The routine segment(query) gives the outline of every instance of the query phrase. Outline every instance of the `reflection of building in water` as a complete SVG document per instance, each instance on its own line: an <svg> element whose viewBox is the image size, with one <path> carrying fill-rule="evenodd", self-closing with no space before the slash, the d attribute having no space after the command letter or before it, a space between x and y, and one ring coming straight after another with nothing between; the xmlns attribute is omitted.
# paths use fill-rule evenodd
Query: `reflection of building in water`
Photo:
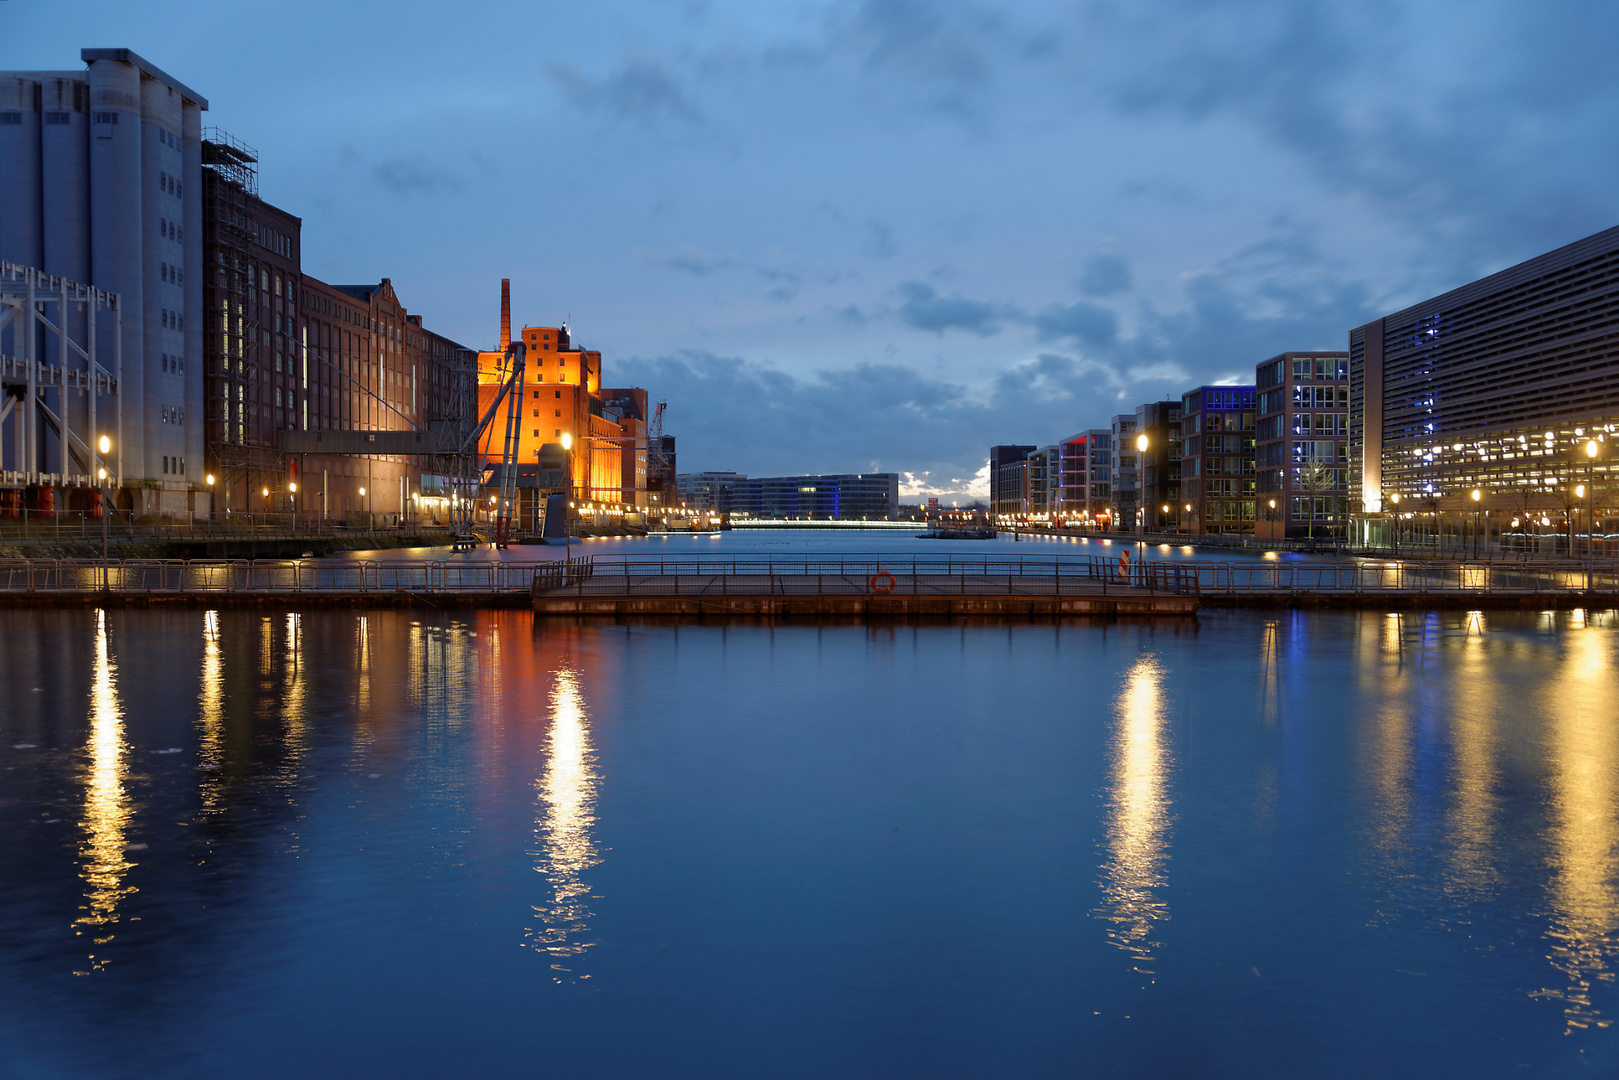
<svg viewBox="0 0 1619 1080"><path fill-rule="evenodd" d="M1487 641L1487 620L1482 612L1468 612L1453 678L1460 692L1452 694L1453 714L1450 735L1453 757L1453 793L1446 824L1450 851L1450 885L1453 895L1482 900L1498 885L1494 848L1499 799L1496 790L1498 779L1498 717L1506 714L1497 670L1490 662Z"/></svg>
<svg viewBox="0 0 1619 1080"><path fill-rule="evenodd" d="M91 690L84 823L86 838L80 848L87 899L75 924L79 934L90 933L96 950L89 956L93 969L102 970L107 962L103 947L112 940L111 926L118 921L117 907L121 899L136 890L123 882L132 865L126 854L126 835L132 814L126 786L129 750L125 738L123 712L116 685L117 670L111 652L105 610L97 611L96 636Z"/></svg>
<svg viewBox="0 0 1619 1080"><path fill-rule="evenodd" d="M537 782L541 804L536 830L541 839L540 860L536 868L551 884L552 902L534 907L539 920L527 936L535 947L552 955L554 971L569 972L565 958L583 953L592 944L584 939L590 914L588 907L589 889L581 875L600 861L592 834L596 789L595 758L589 737L588 716L575 671L565 668L556 673L550 701L550 727L545 772Z"/></svg>
<svg viewBox="0 0 1619 1080"><path fill-rule="evenodd" d="M1548 932L1552 963L1566 978L1566 988L1550 988L1537 995L1563 1000L1569 1027L1610 1026L1612 1018L1602 1018L1590 998L1594 982L1613 982L1614 931L1619 930L1619 902L1614 883L1619 867L1619 805L1614 782L1619 762L1619 739L1614 726L1615 675L1609 661L1609 636L1588 632L1569 632L1566 657L1557 686L1558 701L1548 712L1552 798L1550 895L1555 914Z"/></svg>
<svg viewBox="0 0 1619 1080"><path fill-rule="evenodd" d="M1096 915L1109 924L1109 939L1136 958L1138 971L1152 974L1138 965L1150 961L1159 943L1153 939L1154 924L1169 917L1167 903L1155 892L1166 884L1167 840L1170 820L1167 787L1169 761L1164 739L1163 671L1155 657L1141 656L1131 668L1116 707L1116 724L1109 783L1108 860L1103 867L1103 904Z"/></svg>

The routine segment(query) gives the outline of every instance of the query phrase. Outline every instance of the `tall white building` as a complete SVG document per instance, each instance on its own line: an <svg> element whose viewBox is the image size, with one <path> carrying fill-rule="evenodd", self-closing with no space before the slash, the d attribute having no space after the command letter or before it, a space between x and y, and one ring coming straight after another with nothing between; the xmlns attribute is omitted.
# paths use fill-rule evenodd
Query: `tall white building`
<svg viewBox="0 0 1619 1080"><path fill-rule="evenodd" d="M201 115L208 101L129 49L83 49L84 70L0 72L0 260L25 265L119 295L121 332L110 320L97 321L96 348L104 366L115 353L121 365L122 439L113 456L120 461L125 487L119 503L139 514L183 515L203 511L203 456ZM91 471L80 462L49 462L60 450L47 446L47 469L67 474ZM62 403L74 424L88 420L72 413L86 407L69 392ZM14 434L7 430L0 438L9 447Z"/></svg>

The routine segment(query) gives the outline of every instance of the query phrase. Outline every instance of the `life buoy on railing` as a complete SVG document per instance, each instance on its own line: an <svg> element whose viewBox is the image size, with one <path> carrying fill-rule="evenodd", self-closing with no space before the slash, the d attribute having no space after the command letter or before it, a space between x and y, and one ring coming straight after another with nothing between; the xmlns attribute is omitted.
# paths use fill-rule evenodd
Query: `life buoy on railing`
<svg viewBox="0 0 1619 1080"><path fill-rule="evenodd" d="M896 576L885 570L880 570L869 578L869 585L872 592L878 594L886 594L891 593L897 583Z"/></svg>
<svg viewBox="0 0 1619 1080"><path fill-rule="evenodd" d="M1127 548L1121 551L1119 562L1118 577L1122 580L1128 580L1130 573L1130 550Z"/></svg>

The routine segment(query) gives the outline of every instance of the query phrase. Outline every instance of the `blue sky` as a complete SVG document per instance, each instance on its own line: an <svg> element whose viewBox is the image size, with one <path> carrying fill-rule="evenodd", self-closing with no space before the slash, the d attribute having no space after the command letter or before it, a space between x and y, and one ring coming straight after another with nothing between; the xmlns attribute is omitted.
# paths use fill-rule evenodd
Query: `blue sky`
<svg viewBox="0 0 1619 1080"><path fill-rule="evenodd" d="M1003 5L926 0L758 3L683 2L310 4L72 3L9 0L0 9L0 68L75 68L81 46L129 46L212 100L208 120L260 149L263 195L303 218L305 270L332 282L390 279L431 327L472 346L495 340L499 278L511 277L517 322L572 321L578 340L603 351L606 381L665 396L683 470L732 469L753 474L874 469L912 474L907 491L960 495L971 488L992 442L1050 442L1196 384L1251 378L1255 362L1286 349L1343 348L1351 326L1619 222L1619 73L1608 54L1619 35L1619 7L1594 3L1134 0Z"/></svg>

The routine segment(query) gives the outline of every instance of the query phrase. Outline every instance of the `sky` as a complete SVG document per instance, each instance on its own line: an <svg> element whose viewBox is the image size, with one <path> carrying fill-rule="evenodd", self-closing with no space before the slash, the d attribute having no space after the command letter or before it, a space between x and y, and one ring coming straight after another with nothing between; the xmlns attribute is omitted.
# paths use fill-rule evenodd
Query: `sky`
<svg viewBox="0 0 1619 1080"><path fill-rule="evenodd" d="M0 7L0 69L76 69L80 47L129 47L211 100L205 120L259 150L261 195L303 219L303 269L332 283L390 280L428 327L475 348L497 342L499 279L510 277L516 324L571 324L577 342L602 351L606 385L641 385L667 404L681 471L901 472L905 497L983 495L990 444L1047 444L1203 383L1252 381L1255 364L1285 350L1344 349L1350 327L1619 223L1619 69L1608 54L1619 35L1619 5L1594 3L1188 0L743 2L595 0L591 3L215 3L6 0Z"/></svg>

